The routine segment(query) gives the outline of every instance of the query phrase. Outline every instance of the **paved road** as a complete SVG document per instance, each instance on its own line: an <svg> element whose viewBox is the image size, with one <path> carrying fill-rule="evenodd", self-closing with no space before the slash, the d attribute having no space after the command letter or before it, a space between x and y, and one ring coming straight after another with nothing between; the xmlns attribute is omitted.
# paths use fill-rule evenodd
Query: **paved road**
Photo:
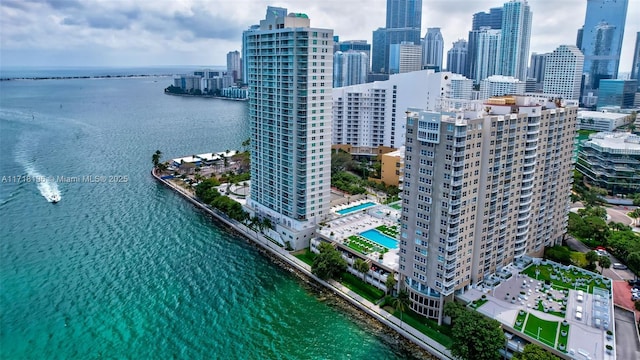
<svg viewBox="0 0 640 360"><path fill-rule="evenodd" d="M605 269L603 275L610 278L614 280L622 280L633 279L634 277L633 273L629 270L618 270L611 268ZM567 235L565 239L566 243L572 250L579 251L585 253L591 250L590 248L578 240L574 238L569 235ZM612 255L610 255L611 263L619 263L620 261ZM600 270L598 267L598 271Z"/></svg>
<svg viewBox="0 0 640 360"><path fill-rule="evenodd" d="M640 343L634 322L634 316L632 312L616 307L614 309L614 313L616 332L616 345L615 347L617 360L635 360L640 359Z"/></svg>

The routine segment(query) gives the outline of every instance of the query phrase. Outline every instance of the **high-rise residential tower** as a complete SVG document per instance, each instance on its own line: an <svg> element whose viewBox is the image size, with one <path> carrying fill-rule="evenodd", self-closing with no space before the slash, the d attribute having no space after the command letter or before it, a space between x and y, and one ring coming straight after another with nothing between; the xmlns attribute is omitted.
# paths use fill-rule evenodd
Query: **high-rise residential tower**
<svg viewBox="0 0 640 360"><path fill-rule="evenodd" d="M447 71L458 74L463 74L465 70L467 61L467 56L468 52L467 45L468 45L467 41L463 39L459 39L453 43L453 47L447 52Z"/></svg>
<svg viewBox="0 0 640 360"><path fill-rule="evenodd" d="M413 311L442 322L444 303L453 300L454 294L465 292L469 287L487 279L500 268L527 254L539 257L546 246L560 243L566 230L572 177L571 159L578 107L547 97L510 96L490 99L464 112L438 112L409 109L407 115L404 179L403 185L399 264L402 286L408 291Z"/></svg>
<svg viewBox="0 0 640 360"><path fill-rule="evenodd" d="M339 51L335 52L333 56L334 60L333 79L333 87L340 87L365 83L367 80L369 58L365 52L350 50L345 52Z"/></svg>
<svg viewBox="0 0 640 360"><path fill-rule="evenodd" d="M585 90L598 89L600 79L617 79L626 18L628 5L628 0L587 0L587 6L584 24L582 31L582 37L580 41L581 49L585 57L584 65L585 81Z"/></svg>
<svg viewBox="0 0 640 360"><path fill-rule="evenodd" d="M422 0L387 0L386 27L377 29L373 33L373 50L371 72L389 74L389 55L390 45L405 42L412 42L415 44L420 44L421 21L422 15Z"/></svg>
<svg viewBox="0 0 640 360"><path fill-rule="evenodd" d="M546 63L544 75L543 93L558 95L565 99L574 100L580 100L580 95L584 56L580 50L575 45L561 45L546 56Z"/></svg>
<svg viewBox="0 0 640 360"><path fill-rule="evenodd" d="M329 212L330 190L330 160L331 138L333 30L312 27L306 14L279 12L269 7L264 20L260 20L260 26L245 33L247 73L249 92L249 116L251 135L251 193L246 205L258 216L270 218L276 229L272 234L278 242L296 249L307 248L316 224Z"/></svg>
<svg viewBox="0 0 640 360"><path fill-rule="evenodd" d="M481 29L487 29L500 30L502 26L502 14L503 10L501 6L500 8L491 8L489 13L480 12L473 15L473 24L472 29L469 33L468 37L467 56L467 61L463 75L470 79L476 79L477 71L477 65L476 61L477 57L477 49L478 45L477 40Z"/></svg>
<svg viewBox="0 0 640 360"><path fill-rule="evenodd" d="M344 53L349 51L353 51L362 52L366 54L369 61L367 65L367 71L368 73L370 68L371 52L371 44L368 44L366 40L346 40L342 41L337 41L334 45L334 53L338 51L342 51Z"/></svg>
<svg viewBox="0 0 640 360"><path fill-rule="evenodd" d="M423 41L422 66L427 67L435 67L439 70L442 70L443 53L444 45L444 41L441 33L440 28L428 28Z"/></svg>
<svg viewBox="0 0 640 360"><path fill-rule="evenodd" d="M475 84L480 84L480 82L490 76L500 73L502 37L502 31L488 28L483 28L477 31L475 57L475 73L476 77L474 79Z"/></svg>
<svg viewBox="0 0 640 360"><path fill-rule="evenodd" d="M527 65L529 54L532 20L532 13L526 0L511 0L503 5L502 21L501 58L501 66L500 75L512 76L526 81Z"/></svg>
<svg viewBox="0 0 640 360"><path fill-rule="evenodd" d="M241 68L241 61L240 52L236 50L237 51L232 51L227 54L227 74L233 77L234 82L242 79Z"/></svg>

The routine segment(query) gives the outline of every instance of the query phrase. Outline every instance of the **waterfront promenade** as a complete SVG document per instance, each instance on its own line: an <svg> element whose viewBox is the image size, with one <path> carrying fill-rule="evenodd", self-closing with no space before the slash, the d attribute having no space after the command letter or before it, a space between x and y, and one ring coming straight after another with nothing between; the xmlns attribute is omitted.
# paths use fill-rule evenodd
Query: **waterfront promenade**
<svg viewBox="0 0 640 360"><path fill-rule="evenodd" d="M285 249L278 246L269 240L260 233L247 227L243 224L230 218L223 213L204 204L186 190L160 177L153 169L152 174L155 179L180 194L193 204L210 214L265 250L290 267L328 289L362 311L395 331L439 359L453 359L450 351L440 344L381 308L377 305L365 299L336 281L331 279L327 281L320 279L313 274L309 265L296 258Z"/></svg>

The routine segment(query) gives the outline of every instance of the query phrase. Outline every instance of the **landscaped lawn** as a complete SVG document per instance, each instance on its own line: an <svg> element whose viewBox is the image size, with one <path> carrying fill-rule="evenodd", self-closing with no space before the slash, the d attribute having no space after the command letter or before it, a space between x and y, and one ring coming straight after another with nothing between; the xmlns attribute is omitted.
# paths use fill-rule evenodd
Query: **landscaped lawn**
<svg viewBox="0 0 640 360"><path fill-rule="evenodd" d="M577 274L572 273L574 271L561 269L557 272L559 277L555 279L551 279L551 275L554 270L552 264L544 264L538 265L532 264L521 272L532 278L541 281L549 280L554 287L559 290L570 289L574 289L574 283L577 278L590 279L583 285L578 287L577 290L584 290L589 293L593 293L593 288L594 286L606 289L610 289L610 284L598 283L595 277L590 274L582 274L578 268L577 270ZM562 281L562 275L567 278L569 282ZM536 278L536 270L540 270L538 275Z"/></svg>
<svg viewBox="0 0 640 360"><path fill-rule="evenodd" d="M560 326L560 332L558 336L558 342L557 346L560 351L567 352L567 345L569 330L570 325L568 323L566 326L561 323ZM566 335L563 336L561 332L565 331Z"/></svg>
<svg viewBox="0 0 640 360"><path fill-rule="evenodd" d="M396 204L392 204L388 206L390 207L397 210L401 210L402 208L401 204L399 203L394 203Z"/></svg>
<svg viewBox="0 0 640 360"><path fill-rule="evenodd" d="M385 295L383 291L369 284L364 282L359 278L348 272L344 272L341 276L340 282L346 287L355 292L359 295L368 300L374 303Z"/></svg>
<svg viewBox="0 0 640 360"><path fill-rule="evenodd" d="M382 246L375 244L371 241L363 238L363 237L356 235L352 235L345 241L345 245L365 255L374 252L387 253L388 249Z"/></svg>
<svg viewBox="0 0 640 360"><path fill-rule="evenodd" d="M307 249L303 252L295 254L294 255L295 257L304 262L310 266L313 264L313 259L318 255L314 253Z"/></svg>
<svg viewBox="0 0 640 360"><path fill-rule="evenodd" d="M436 322L421 316L409 310L402 314L402 320L406 323L418 330L424 334L447 348L451 348L452 340L450 336L452 330L447 326L438 326ZM401 318L400 313L390 306L385 306L384 309L392 314L399 319Z"/></svg>
<svg viewBox="0 0 640 360"><path fill-rule="evenodd" d="M533 337L546 344L550 346L555 348L556 341L556 337L558 332L559 322L555 321L549 321L538 318L534 314L529 313L527 318L523 332L529 336Z"/></svg>
<svg viewBox="0 0 640 360"><path fill-rule="evenodd" d="M527 315L527 312L520 310L514 324L514 329L521 331L523 329Z"/></svg>
<svg viewBox="0 0 640 360"><path fill-rule="evenodd" d="M471 308L476 309L476 310L487 302L489 301L486 299L476 299L478 300L474 300L470 305Z"/></svg>
<svg viewBox="0 0 640 360"><path fill-rule="evenodd" d="M383 234L395 239L396 237L397 239L398 231L398 227L394 225L394 226L389 227L385 225L381 225L375 228L377 230Z"/></svg>

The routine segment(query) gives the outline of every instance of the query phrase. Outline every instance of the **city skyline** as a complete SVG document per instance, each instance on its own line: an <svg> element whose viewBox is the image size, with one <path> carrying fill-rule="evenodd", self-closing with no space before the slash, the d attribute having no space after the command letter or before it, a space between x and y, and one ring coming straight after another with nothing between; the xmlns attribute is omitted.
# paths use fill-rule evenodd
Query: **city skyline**
<svg viewBox="0 0 640 360"><path fill-rule="evenodd" d="M27 2L8 0L0 3L0 15L3 19L0 43L3 49L0 60L4 66L110 66L183 65L224 66L228 51L240 50L242 32L255 22L267 5L295 8L311 17L318 26L334 29L342 40L366 40L371 43L371 32L385 25L386 0L372 0L363 8L362 1L322 2L301 5L291 1L249 1L233 2L219 1L204 3L198 1L168 2L107 3L92 1L53 1ZM547 0L528 0L534 14L530 52L544 53L553 51L558 45L575 44L577 31L583 25L587 2L583 0L567 0L558 4ZM471 4L457 0L453 2L423 0L421 34L429 27L441 27L446 50L450 49L453 42L467 37L474 13L501 6L505 1L475 1ZM640 18L640 2L630 0L619 72L630 73L636 33L640 30L640 25L630 19ZM352 13L363 14L353 18ZM565 16L576 13L580 16Z"/></svg>

